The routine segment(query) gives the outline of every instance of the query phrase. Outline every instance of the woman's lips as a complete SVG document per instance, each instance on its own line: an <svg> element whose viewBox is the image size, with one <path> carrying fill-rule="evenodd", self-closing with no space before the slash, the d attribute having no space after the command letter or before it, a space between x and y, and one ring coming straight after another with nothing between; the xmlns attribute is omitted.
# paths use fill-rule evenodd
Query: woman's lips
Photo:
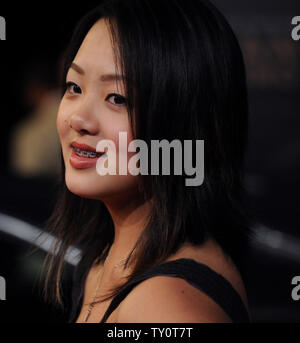
<svg viewBox="0 0 300 343"><path fill-rule="evenodd" d="M89 168L95 166L99 157L92 158L88 157L81 156L77 155L73 147L72 149L72 153L70 157L69 161L72 166L77 169L82 169Z"/></svg>
<svg viewBox="0 0 300 343"><path fill-rule="evenodd" d="M99 158L106 158L106 153L101 153L101 156L97 156L93 158L89 157L81 156L78 155L73 147L72 148L72 153L69 160L71 165L75 168L78 169L83 169L90 168L96 165Z"/></svg>
<svg viewBox="0 0 300 343"><path fill-rule="evenodd" d="M75 142L77 141L73 141L71 144L71 147L73 147L77 148L81 150L88 151L96 152L96 149L86 144Z"/></svg>
<svg viewBox="0 0 300 343"><path fill-rule="evenodd" d="M72 153L69 160L71 165L75 168L79 169L83 169L92 167L96 165L98 158L104 155L105 154L101 152L97 153L95 148L84 143L81 143L74 141L70 144L71 150L72 148ZM83 154L85 155L89 154L91 156L83 156ZM95 155L96 154L95 158L93 155Z"/></svg>

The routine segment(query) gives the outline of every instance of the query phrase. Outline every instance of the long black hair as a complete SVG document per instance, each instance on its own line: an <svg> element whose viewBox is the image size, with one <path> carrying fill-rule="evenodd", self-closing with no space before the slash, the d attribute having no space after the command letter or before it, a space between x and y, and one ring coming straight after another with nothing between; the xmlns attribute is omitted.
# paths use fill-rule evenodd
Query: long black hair
<svg viewBox="0 0 300 343"><path fill-rule="evenodd" d="M135 253L129 255L125 267L129 265L134 267L128 281L146 269L163 261L178 250L184 242L200 246L208 236L213 237L241 270L243 255L251 233L246 207L243 181L244 171L244 158L247 142L248 102L244 62L239 44L231 28L223 16L209 1L197 0L108 0L84 16L75 29L67 52L63 77L64 81L68 69L89 29L100 19L104 19L109 29L116 65L119 60L126 92L128 112L135 138L142 139L148 143L153 139L204 140L205 148L205 175L203 184L198 187L185 187L185 175L148 175L143 177L143 190L145 198L151 202L151 211L148 222L134 248ZM59 198L47 225L60 243L54 248L56 253L48 256L51 260L46 280L46 297L61 303L60 285L65 253L70 245L80 246L87 268L96 260L98 264L105 258L114 238L114 227L109 212L100 200L85 199L73 194L67 189L64 178L65 169L62 157L62 164ZM107 299L113 296L121 289L121 284L109 294Z"/></svg>

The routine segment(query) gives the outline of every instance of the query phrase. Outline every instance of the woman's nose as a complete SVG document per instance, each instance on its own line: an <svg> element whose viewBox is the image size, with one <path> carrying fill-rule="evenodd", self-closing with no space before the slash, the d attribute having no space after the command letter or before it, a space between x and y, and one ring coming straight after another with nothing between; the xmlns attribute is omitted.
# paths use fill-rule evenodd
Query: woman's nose
<svg viewBox="0 0 300 343"><path fill-rule="evenodd" d="M70 127L75 130L81 134L85 134L96 135L98 132L99 128L99 124L96 119L90 116L86 115L82 113L77 112L73 114L72 114L69 121Z"/></svg>

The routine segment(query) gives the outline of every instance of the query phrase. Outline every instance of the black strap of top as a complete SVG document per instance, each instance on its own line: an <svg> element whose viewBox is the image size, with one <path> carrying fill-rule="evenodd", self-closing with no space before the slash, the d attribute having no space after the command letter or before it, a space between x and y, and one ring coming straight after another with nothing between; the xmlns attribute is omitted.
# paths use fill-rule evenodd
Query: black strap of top
<svg viewBox="0 0 300 343"><path fill-rule="evenodd" d="M183 278L189 283L203 292L210 297L226 312L233 322L249 322L250 320L249 316L244 304L239 295L229 282L220 274L214 271L204 264L197 262L192 259L183 258L166 262L154 267L143 273L138 277L129 283L113 298L100 323L104 323L113 311L118 307L121 302L128 294L131 290L141 282L151 277L158 275L163 275Z"/></svg>

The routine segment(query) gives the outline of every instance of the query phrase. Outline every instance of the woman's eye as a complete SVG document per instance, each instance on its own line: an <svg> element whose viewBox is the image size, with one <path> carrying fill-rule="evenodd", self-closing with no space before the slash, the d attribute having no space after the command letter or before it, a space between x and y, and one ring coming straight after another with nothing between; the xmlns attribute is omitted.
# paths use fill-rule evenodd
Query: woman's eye
<svg viewBox="0 0 300 343"><path fill-rule="evenodd" d="M118 107L123 106L125 103L126 105L126 98L120 95L115 93L112 93L108 95L105 100L112 99L109 102ZM82 92L80 87L75 83L70 81L65 84L65 91L66 91L70 94L81 94Z"/></svg>
<svg viewBox="0 0 300 343"><path fill-rule="evenodd" d="M114 105L119 106L119 107L125 104L126 102L126 98L118 94L112 93L107 96L105 100L107 100L111 98L112 100L113 98L113 103L112 101L108 101Z"/></svg>
<svg viewBox="0 0 300 343"><path fill-rule="evenodd" d="M68 93L73 94L81 94L81 90L79 86L73 82L68 82L65 84L65 88L67 92L68 90Z"/></svg>

